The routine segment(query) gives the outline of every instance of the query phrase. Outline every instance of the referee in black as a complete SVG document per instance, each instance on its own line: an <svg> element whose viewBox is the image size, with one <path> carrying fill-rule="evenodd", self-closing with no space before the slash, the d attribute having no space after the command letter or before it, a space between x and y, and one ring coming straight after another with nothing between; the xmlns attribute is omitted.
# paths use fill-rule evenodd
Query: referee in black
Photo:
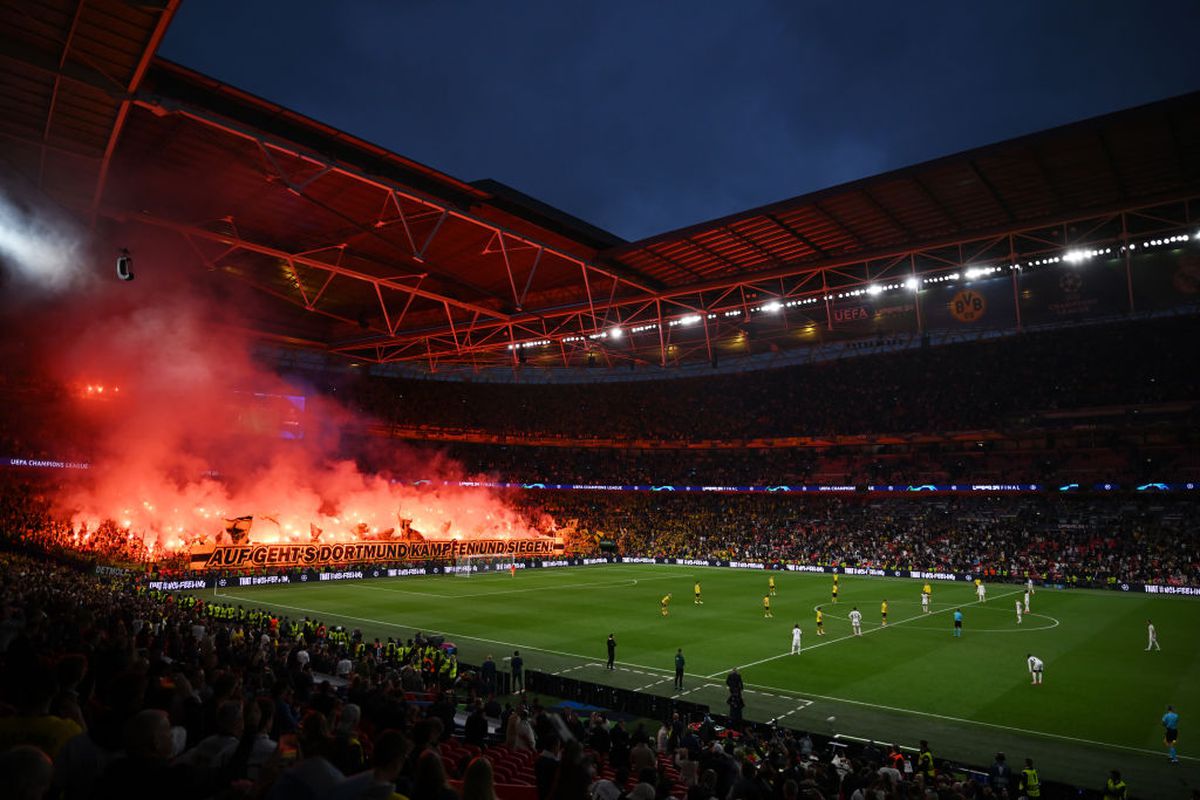
<svg viewBox="0 0 1200 800"><path fill-rule="evenodd" d="M607 640L607 661L606 668L612 671L614 668L616 645L614 634L610 633Z"/></svg>

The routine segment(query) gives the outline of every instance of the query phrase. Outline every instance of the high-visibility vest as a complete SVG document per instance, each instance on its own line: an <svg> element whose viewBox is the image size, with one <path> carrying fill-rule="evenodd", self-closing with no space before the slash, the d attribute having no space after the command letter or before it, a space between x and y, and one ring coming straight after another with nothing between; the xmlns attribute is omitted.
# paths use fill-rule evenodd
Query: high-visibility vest
<svg viewBox="0 0 1200 800"><path fill-rule="evenodd" d="M1027 767L1022 770L1022 784L1025 795L1031 798L1035 798L1040 797L1040 782L1037 770L1035 768Z"/></svg>
<svg viewBox="0 0 1200 800"><path fill-rule="evenodd" d="M1124 800L1127 796L1127 784L1123 779L1115 781L1110 777L1106 783L1106 787L1104 800Z"/></svg>

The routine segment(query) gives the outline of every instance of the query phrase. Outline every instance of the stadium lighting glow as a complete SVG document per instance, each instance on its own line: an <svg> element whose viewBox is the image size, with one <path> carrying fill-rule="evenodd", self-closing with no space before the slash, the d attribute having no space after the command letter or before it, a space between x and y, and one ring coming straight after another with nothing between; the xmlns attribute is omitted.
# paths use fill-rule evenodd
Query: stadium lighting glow
<svg viewBox="0 0 1200 800"><path fill-rule="evenodd" d="M918 291L920 285L920 281L914 277L909 277L904 283L905 288L911 291Z"/></svg>
<svg viewBox="0 0 1200 800"><path fill-rule="evenodd" d="M690 325L695 324L701 321L700 315L690 315L683 317L679 320L680 324L685 325Z"/></svg>
<svg viewBox="0 0 1200 800"><path fill-rule="evenodd" d="M977 268L972 267L966 270L964 274L967 280L973 280L979 277L983 274L984 270Z"/></svg>
<svg viewBox="0 0 1200 800"><path fill-rule="evenodd" d="M873 296L881 294L884 291L883 287L876 284L870 284L866 289L866 294Z"/></svg>
<svg viewBox="0 0 1200 800"><path fill-rule="evenodd" d="M766 303L761 307L763 311L770 312L776 312L780 310L782 306L779 302L775 301L771 301Z"/></svg>
<svg viewBox="0 0 1200 800"><path fill-rule="evenodd" d="M610 329L609 334L612 338L618 339L622 337L623 333L622 329L618 327L613 327L615 328Z"/></svg>

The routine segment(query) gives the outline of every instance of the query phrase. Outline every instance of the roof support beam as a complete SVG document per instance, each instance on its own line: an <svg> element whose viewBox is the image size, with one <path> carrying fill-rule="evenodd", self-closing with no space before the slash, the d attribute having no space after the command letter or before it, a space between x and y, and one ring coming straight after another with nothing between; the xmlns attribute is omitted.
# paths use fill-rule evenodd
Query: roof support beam
<svg viewBox="0 0 1200 800"><path fill-rule="evenodd" d="M129 220L152 226L175 231L198 239L222 243L230 247L273 257L285 262L290 261L324 272L357 280L383 288L412 295L443 304L447 309L452 308L507 322L510 316L495 309L455 299L419 288L420 280L416 286L399 283L395 278L381 278L336 264L319 260L303 254L290 253L277 248L247 240L234 235L210 231L203 228L172 222L144 213L115 212L109 215L119 220ZM421 279L423 275L409 276Z"/></svg>

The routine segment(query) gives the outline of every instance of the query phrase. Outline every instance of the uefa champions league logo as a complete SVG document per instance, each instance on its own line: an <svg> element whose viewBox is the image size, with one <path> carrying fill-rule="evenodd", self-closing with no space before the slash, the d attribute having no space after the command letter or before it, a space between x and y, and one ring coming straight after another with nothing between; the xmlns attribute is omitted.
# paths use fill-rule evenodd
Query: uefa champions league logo
<svg viewBox="0 0 1200 800"><path fill-rule="evenodd" d="M1059 282L1059 286L1062 291L1067 294L1078 294L1082 287L1082 278L1077 272L1067 272L1060 277Z"/></svg>

